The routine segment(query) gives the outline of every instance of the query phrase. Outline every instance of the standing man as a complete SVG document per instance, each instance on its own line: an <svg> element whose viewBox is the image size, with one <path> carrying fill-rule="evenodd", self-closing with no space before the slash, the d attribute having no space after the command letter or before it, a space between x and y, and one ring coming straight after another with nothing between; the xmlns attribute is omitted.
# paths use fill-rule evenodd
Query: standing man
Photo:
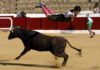
<svg viewBox="0 0 100 70"><path fill-rule="evenodd" d="M93 22L93 20L90 16L89 14L86 15L87 19L87 23L86 23L88 27L89 35L90 33L90 38L93 38L95 36L95 32L94 32L91 30Z"/></svg>

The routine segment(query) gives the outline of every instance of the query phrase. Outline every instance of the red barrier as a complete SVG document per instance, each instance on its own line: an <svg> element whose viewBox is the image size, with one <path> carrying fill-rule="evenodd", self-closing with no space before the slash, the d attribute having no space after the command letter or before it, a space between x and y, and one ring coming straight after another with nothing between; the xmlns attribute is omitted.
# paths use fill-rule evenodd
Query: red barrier
<svg viewBox="0 0 100 70"><path fill-rule="evenodd" d="M70 23L68 22L57 22L57 29L60 30L66 30L70 29Z"/></svg>
<svg viewBox="0 0 100 70"><path fill-rule="evenodd" d="M73 29L78 30L80 30L87 29L86 20L87 22L86 18L75 18L72 23Z"/></svg>
<svg viewBox="0 0 100 70"><path fill-rule="evenodd" d="M93 24L92 30L93 29L100 29L100 17L96 17L96 19L94 16L93 21L94 19Z"/></svg>
<svg viewBox="0 0 100 70"><path fill-rule="evenodd" d="M11 21L7 19L0 19L0 28L6 28L10 27L10 25Z"/></svg>
<svg viewBox="0 0 100 70"><path fill-rule="evenodd" d="M13 18L13 25L15 26L19 26L26 29L26 24L27 26L26 22L26 18Z"/></svg>
<svg viewBox="0 0 100 70"><path fill-rule="evenodd" d="M41 18L41 21L42 25L41 23L42 28L40 29L47 29L45 30L49 29L50 30L51 29L53 30L57 29L57 23L49 20L46 18Z"/></svg>
<svg viewBox="0 0 100 70"><path fill-rule="evenodd" d="M28 29L32 30L37 29L41 29L42 28L41 25L41 19L39 18L27 18L26 23L27 30Z"/></svg>
<svg viewBox="0 0 100 70"><path fill-rule="evenodd" d="M0 28L9 28L11 25L11 19L10 21L9 17L13 18L13 16L0 16ZM3 17L3 18L2 19L2 17Z"/></svg>
<svg viewBox="0 0 100 70"><path fill-rule="evenodd" d="M13 20L13 24L16 26L21 26L23 28L32 30L36 29L51 30L70 30L68 29L73 30L71 29L76 30L83 30L87 29L86 20L86 18L84 17L79 17L73 20L75 21L72 22L55 22L51 21L46 18L12 18ZM100 29L100 17L93 17L93 21L94 20L92 29ZM10 20L2 19L0 21L0 27L9 27Z"/></svg>

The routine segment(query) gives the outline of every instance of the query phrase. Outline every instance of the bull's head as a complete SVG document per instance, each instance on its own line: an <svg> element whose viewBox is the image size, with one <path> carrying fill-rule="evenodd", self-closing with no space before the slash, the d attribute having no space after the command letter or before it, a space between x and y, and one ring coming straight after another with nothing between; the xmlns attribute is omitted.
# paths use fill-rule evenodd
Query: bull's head
<svg viewBox="0 0 100 70"><path fill-rule="evenodd" d="M12 28L8 37L8 39L18 38L20 33L20 27L17 26Z"/></svg>

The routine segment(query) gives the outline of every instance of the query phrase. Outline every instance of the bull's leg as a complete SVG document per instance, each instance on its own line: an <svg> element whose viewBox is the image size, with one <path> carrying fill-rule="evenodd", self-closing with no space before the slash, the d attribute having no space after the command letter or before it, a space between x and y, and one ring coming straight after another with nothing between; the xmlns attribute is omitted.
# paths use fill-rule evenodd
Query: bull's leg
<svg viewBox="0 0 100 70"><path fill-rule="evenodd" d="M65 65L67 62L69 56L65 53L63 53L62 56L64 59L63 64L62 62L62 66L66 66Z"/></svg>
<svg viewBox="0 0 100 70"><path fill-rule="evenodd" d="M17 60L27 53L30 49L26 49L26 47L21 54L17 57L15 59Z"/></svg>
<svg viewBox="0 0 100 70"><path fill-rule="evenodd" d="M67 62L69 56L65 53L54 53L55 56L59 57L63 57L64 59L62 65L62 66L66 66L65 65Z"/></svg>

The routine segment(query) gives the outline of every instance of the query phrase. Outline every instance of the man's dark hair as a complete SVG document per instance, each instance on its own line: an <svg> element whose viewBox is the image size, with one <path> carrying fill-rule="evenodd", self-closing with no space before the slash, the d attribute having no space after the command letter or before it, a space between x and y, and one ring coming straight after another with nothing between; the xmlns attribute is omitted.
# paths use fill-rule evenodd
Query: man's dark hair
<svg viewBox="0 0 100 70"><path fill-rule="evenodd" d="M74 9L74 11L79 11L80 12L81 11L81 7L79 6L75 6Z"/></svg>

